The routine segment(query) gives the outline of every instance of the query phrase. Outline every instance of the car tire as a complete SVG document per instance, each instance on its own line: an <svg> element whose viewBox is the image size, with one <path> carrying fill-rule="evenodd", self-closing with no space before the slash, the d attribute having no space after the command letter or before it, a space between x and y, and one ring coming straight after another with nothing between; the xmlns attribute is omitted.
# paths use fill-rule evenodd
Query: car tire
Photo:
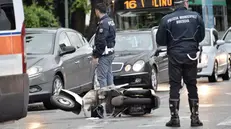
<svg viewBox="0 0 231 129"><path fill-rule="evenodd" d="M61 88L60 90L59 88L60 91L63 87L64 88L63 82L60 76L56 75L55 76L53 80L52 89L52 93L49 99L48 99L44 101L43 102L44 107L49 110L56 109L57 109L56 106L53 105L50 100L53 95L54 97L54 94L58 94L58 91L57 92L57 93L55 93L58 87L59 86L56 86L60 84ZM60 83L58 84L56 83Z"/></svg>
<svg viewBox="0 0 231 129"><path fill-rule="evenodd" d="M218 78L218 72L217 74L218 70L218 65L217 61L215 61L212 75L208 77L209 82L217 82Z"/></svg>
<svg viewBox="0 0 231 129"><path fill-rule="evenodd" d="M231 74L231 67L230 69L231 65L230 67L231 63L229 59L228 67L225 73L225 74L222 75L222 79L225 80L230 80Z"/></svg>
<svg viewBox="0 0 231 129"><path fill-rule="evenodd" d="M157 70L154 68L152 68L150 76L150 79L151 89L155 90L153 91L158 91L158 83L157 74Z"/></svg>

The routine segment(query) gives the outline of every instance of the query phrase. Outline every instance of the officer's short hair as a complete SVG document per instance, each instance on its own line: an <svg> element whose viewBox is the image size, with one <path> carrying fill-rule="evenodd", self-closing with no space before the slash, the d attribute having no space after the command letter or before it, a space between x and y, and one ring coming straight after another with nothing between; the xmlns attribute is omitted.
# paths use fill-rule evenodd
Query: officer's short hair
<svg viewBox="0 0 231 129"><path fill-rule="evenodd" d="M101 13L106 13L107 11L107 6L103 3L98 3L97 5L96 3L95 9L99 10Z"/></svg>

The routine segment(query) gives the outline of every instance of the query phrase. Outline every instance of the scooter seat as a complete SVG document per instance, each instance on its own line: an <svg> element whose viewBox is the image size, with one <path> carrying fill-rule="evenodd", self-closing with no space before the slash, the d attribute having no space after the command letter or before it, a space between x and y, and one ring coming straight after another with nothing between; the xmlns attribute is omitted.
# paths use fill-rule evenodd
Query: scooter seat
<svg viewBox="0 0 231 129"><path fill-rule="evenodd" d="M124 96L129 96L130 97L139 95L140 96L147 97L151 97L152 96L151 91L147 89L142 89L144 90L125 90L123 93Z"/></svg>

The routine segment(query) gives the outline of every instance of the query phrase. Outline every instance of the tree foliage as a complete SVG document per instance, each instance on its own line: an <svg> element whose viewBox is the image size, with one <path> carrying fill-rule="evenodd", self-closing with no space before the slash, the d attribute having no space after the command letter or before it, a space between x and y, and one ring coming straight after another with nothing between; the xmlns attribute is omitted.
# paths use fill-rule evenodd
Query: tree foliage
<svg viewBox="0 0 231 129"><path fill-rule="evenodd" d="M71 3L71 12L73 12L78 9L80 9L84 10L85 14L89 13L89 12L91 8L90 4L88 4L88 0L73 0Z"/></svg>
<svg viewBox="0 0 231 129"><path fill-rule="evenodd" d="M29 6L25 6L24 8L25 12L25 19L26 27L30 28L35 27L55 27L59 26L59 25L56 18L54 16L50 11L48 11L42 7L35 5L37 4L33 4Z"/></svg>
<svg viewBox="0 0 231 129"><path fill-rule="evenodd" d="M63 27L65 22L64 17L65 13L64 5L65 0L23 0L23 1L26 6L25 5L26 25L28 27L49 27L58 26L58 24L57 19ZM98 21L95 15L94 10L95 4L99 2L109 3L112 0L68 0L69 5L69 18L70 24L69 22L70 27L82 33L86 33L86 36L89 38L94 34L96 26L96 24ZM90 24L86 32L85 24L85 16L91 11L91 12Z"/></svg>
<svg viewBox="0 0 231 129"><path fill-rule="evenodd" d="M45 9L49 11L55 10L54 9L54 5L53 7L54 1L55 0L23 0L23 3L28 6L36 4L36 5L41 6Z"/></svg>

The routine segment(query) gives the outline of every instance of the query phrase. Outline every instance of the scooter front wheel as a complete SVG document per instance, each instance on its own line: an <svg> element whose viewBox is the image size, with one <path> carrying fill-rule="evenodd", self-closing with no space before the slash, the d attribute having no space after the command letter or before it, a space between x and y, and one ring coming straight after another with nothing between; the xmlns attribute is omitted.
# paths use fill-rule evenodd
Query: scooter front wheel
<svg viewBox="0 0 231 129"><path fill-rule="evenodd" d="M58 108L65 111L73 111L76 107L77 106L75 101L71 98L67 96L63 95L55 95L51 97L51 103Z"/></svg>

